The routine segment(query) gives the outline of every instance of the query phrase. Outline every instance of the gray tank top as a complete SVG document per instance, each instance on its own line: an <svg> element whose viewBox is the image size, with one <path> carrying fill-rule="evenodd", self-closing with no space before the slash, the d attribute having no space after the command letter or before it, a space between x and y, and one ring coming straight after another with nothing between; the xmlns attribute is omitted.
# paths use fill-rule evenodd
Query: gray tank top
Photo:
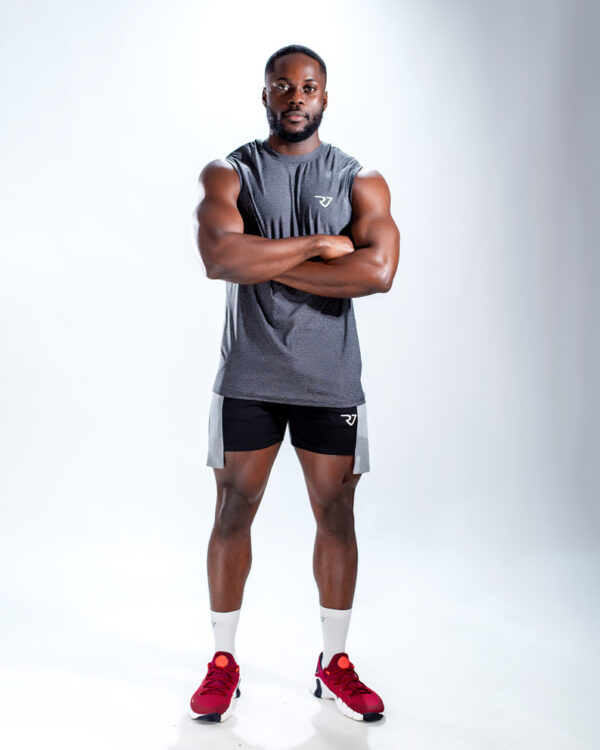
<svg viewBox="0 0 600 750"><path fill-rule="evenodd" d="M224 396L314 406L346 407L366 403L361 383L362 364L352 299L326 297L299 290L270 279L259 284L240 284L227 281L225 315L219 366L212 390ZM241 186L237 205L244 222L244 232L272 239L321 234L349 234L351 214L351 192L354 179L361 166L357 160L330 144L322 142L318 148L308 154L289 156L275 151L266 141L257 139L239 147L226 157L237 171Z"/></svg>

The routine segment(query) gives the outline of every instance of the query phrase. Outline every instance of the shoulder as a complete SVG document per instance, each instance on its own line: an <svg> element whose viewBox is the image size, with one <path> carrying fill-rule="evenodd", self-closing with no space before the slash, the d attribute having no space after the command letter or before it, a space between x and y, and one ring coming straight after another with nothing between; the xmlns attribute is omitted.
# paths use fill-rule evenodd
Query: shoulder
<svg viewBox="0 0 600 750"><path fill-rule="evenodd" d="M206 193L212 193L229 192L237 190L239 193L240 182L237 171L231 163L225 159L216 159L206 164L200 173L198 181L200 187Z"/></svg>
<svg viewBox="0 0 600 750"><path fill-rule="evenodd" d="M243 165L248 163L253 160L259 146L258 140L254 140L243 144L230 152L225 158L216 159L208 163L201 172L200 179L205 179L228 180L235 181L236 173L240 174L240 169Z"/></svg>
<svg viewBox="0 0 600 750"><path fill-rule="evenodd" d="M337 146L330 143L324 143L328 149L330 154L335 158L341 162L354 165L360 165L357 159Z"/></svg>
<svg viewBox="0 0 600 750"><path fill-rule="evenodd" d="M258 138L254 140L247 142L239 146L228 154L225 158L230 161L235 165L240 164L247 164L256 161L257 158L261 149L261 142Z"/></svg>
<svg viewBox="0 0 600 750"><path fill-rule="evenodd" d="M235 174L236 171L230 161L225 158L219 158L211 161L206 164L200 173L200 179L211 179L223 177L226 179L226 175L231 174Z"/></svg>
<svg viewBox="0 0 600 750"><path fill-rule="evenodd" d="M353 185L352 194L352 199L379 200L389 200L390 196L389 186L381 173L374 169L367 167L361 167L356 174Z"/></svg>
<svg viewBox="0 0 600 750"><path fill-rule="evenodd" d="M339 160L343 162L346 170L354 175L354 184L358 190L375 190L379 189L384 191L388 189L387 183L382 174L376 170L362 165L359 160L336 146L331 146L331 151Z"/></svg>

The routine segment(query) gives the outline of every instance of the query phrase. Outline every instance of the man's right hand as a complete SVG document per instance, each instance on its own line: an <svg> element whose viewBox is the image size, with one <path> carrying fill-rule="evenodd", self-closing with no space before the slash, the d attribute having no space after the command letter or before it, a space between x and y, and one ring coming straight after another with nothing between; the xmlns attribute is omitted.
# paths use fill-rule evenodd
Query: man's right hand
<svg viewBox="0 0 600 750"><path fill-rule="evenodd" d="M344 235L335 235L319 234L320 243L319 250L319 256L324 260L329 260L346 255L354 251L354 246L351 239Z"/></svg>

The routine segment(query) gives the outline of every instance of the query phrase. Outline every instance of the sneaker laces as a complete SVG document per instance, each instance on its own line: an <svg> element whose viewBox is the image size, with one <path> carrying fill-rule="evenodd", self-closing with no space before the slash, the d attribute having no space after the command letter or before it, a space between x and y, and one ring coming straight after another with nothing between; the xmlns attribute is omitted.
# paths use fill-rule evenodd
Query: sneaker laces
<svg viewBox="0 0 600 750"><path fill-rule="evenodd" d="M220 693L225 696L233 681L233 676L231 672L223 668L215 666L208 662L207 666L209 670L203 682L200 694L209 693Z"/></svg>
<svg viewBox="0 0 600 750"><path fill-rule="evenodd" d="M352 663L351 662L347 668L338 670L333 676L333 681L334 685L342 687L346 691L350 691L350 695L352 696L363 693L372 693L373 691L369 688L359 679Z"/></svg>

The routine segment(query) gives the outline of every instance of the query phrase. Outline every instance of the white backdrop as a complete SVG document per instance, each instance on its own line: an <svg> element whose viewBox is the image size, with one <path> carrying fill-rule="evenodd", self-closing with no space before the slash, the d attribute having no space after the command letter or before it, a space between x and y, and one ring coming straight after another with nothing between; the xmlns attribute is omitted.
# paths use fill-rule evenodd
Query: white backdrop
<svg viewBox="0 0 600 750"><path fill-rule="evenodd" d="M593 2L354 2L257 3L159 2L49 2L1 3L1 79L0 438L2 653L1 733L14 750L58 738L65 748L237 747L268 748L502 748L593 748L600 738L592 690L598 677L599 494L597 280L600 99L596 85L600 12ZM329 711L304 690L321 646L317 594L311 567L314 526L299 465L286 435L253 530L254 558L238 632L238 653L248 685L233 720L209 735L184 715L212 652L205 560L216 494L213 472L206 465L208 412L223 326L225 284L206 279L190 230L198 176L204 164L269 131L260 97L269 54L291 42L313 47L327 62L329 101L319 135L384 174L392 194L392 212L402 234L400 266L391 293L355 299L371 445L371 468L356 488L356 519L360 564L348 648L362 677L383 695L388 716L381 726L361 726Z"/></svg>

